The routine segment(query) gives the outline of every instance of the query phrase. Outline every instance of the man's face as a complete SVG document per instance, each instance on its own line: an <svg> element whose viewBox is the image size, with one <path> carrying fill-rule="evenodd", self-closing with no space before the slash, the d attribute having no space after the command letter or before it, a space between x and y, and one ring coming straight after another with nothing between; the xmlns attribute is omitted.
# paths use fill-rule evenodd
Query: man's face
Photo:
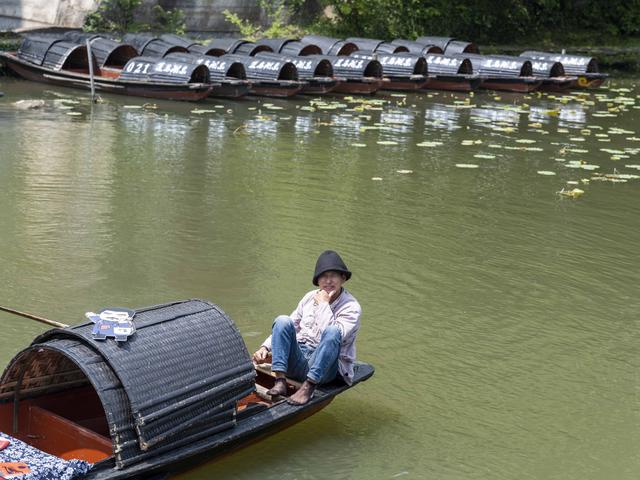
<svg viewBox="0 0 640 480"><path fill-rule="evenodd" d="M328 292L335 291L337 294L340 290L340 289L345 282L345 278L344 274L336 271L328 271L321 274L318 278L318 285L320 289Z"/></svg>

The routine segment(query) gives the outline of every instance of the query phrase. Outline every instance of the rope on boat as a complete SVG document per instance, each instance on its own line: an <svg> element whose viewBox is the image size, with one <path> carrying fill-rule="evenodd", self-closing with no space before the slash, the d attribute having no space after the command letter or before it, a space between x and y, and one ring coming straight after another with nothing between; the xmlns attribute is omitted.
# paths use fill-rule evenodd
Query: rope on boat
<svg viewBox="0 0 640 480"><path fill-rule="evenodd" d="M52 326L60 328L66 328L70 326L59 322L42 317L28 313L19 311L11 308L0 305L0 310L9 313L19 316L37 321Z"/></svg>

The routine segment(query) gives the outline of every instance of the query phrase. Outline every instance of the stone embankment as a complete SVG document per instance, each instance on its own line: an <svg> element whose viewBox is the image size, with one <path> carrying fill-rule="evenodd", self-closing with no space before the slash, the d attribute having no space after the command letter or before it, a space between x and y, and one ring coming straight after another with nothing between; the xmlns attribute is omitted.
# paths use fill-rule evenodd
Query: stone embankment
<svg viewBox="0 0 640 480"><path fill-rule="evenodd" d="M0 0L0 32L12 31L17 32L38 28L62 27L67 28L80 28L86 16L97 9L101 0L48 0L44 2L40 0ZM256 0L164 0L161 4L165 10L181 10L185 15L185 23L188 31L195 32L205 35L212 32L229 35L238 29L227 21L222 12L226 9L252 22L257 22L261 21L262 12ZM136 19L142 23L150 23L152 7L158 4L158 0L143 0L142 4L137 10Z"/></svg>

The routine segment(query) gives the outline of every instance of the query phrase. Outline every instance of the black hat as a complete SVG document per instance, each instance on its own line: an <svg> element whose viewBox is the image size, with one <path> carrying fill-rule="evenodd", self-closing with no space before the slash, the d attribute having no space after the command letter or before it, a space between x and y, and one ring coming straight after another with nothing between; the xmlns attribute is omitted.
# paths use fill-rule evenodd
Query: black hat
<svg viewBox="0 0 640 480"><path fill-rule="evenodd" d="M351 273L337 252L331 250L327 250L320 254L317 261L313 278L313 284L318 286L318 277L328 271L337 271L345 274L347 280L351 279Z"/></svg>

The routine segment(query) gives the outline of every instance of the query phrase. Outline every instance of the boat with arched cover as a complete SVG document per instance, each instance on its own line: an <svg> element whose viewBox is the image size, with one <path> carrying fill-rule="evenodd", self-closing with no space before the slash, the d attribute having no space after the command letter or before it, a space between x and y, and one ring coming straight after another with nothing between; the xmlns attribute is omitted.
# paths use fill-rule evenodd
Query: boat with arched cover
<svg viewBox="0 0 640 480"><path fill-rule="evenodd" d="M265 392L275 384L267 365L255 367L235 324L218 306L204 300L188 300L133 310L135 332L124 342L97 339L92 335L94 323L90 321L71 327L46 331L12 359L0 379L0 431L58 458L86 460L94 465L85 478L96 480L130 479L180 471L208 461L295 424L328 405L335 396L372 376L375 371L370 364L356 363L354 383L350 386L338 380L318 387L312 399L303 406L292 406L280 397L272 398ZM298 384L288 379L288 389L293 392Z"/></svg>
<svg viewBox="0 0 640 480"><path fill-rule="evenodd" d="M135 48L127 44L118 45L113 41L96 37L89 41L96 44L100 62L92 52L90 56L85 45L64 38L47 36L31 36L25 38L17 52L0 52L0 57L11 71L24 79L67 87L91 89L90 65L93 71L93 83L96 91L100 93L112 93L160 99L197 101L206 98L214 87L220 84L211 83L209 72L205 66L184 64L179 62L170 62L138 56Z"/></svg>

